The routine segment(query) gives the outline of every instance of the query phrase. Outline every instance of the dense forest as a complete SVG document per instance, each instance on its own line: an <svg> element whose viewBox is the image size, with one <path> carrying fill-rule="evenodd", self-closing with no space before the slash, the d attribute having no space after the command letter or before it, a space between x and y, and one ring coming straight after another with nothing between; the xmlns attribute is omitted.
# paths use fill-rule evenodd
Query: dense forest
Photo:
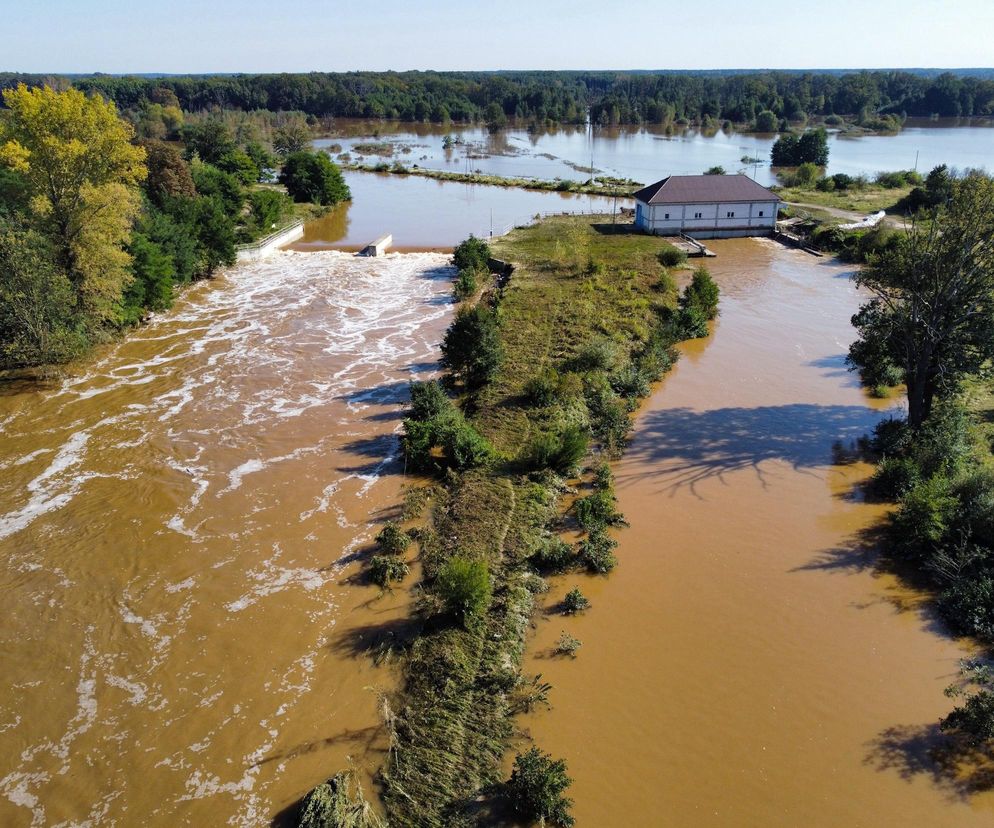
<svg viewBox="0 0 994 828"><path fill-rule="evenodd" d="M67 362L122 329L170 306L177 288L235 262L237 242L249 242L285 224L294 216L294 201L330 205L351 197L339 171L326 154L307 150L311 135L299 121L288 120L264 143L246 126L238 136L223 120L208 116L188 125L175 103L157 104L134 123L121 117L114 103L76 89L20 85L3 91L4 109L0 111L0 370ZM264 183L273 179L278 168L286 192Z"/></svg>
<svg viewBox="0 0 994 828"><path fill-rule="evenodd" d="M735 74L698 73L524 71L518 72L375 72L139 77L99 75L64 78L0 74L0 87L58 81L88 92L99 92L125 110L139 110L166 94L188 113L218 109L296 111L315 117L358 117L440 122L485 122L499 128L510 119L538 122L583 123L589 116L595 123L614 124L665 123L682 119L698 123L727 120L739 124L753 124L762 112L772 113L779 120L797 121L807 116L845 116L860 118L891 115L994 116L994 79L949 73L934 76L904 71L870 71L847 73L754 72Z"/></svg>

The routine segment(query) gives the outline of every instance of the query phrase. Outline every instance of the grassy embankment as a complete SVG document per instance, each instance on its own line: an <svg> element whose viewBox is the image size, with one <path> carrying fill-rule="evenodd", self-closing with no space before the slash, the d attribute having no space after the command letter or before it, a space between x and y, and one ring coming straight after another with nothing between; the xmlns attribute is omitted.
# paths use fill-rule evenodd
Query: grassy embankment
<svg viewBox="0 0 994 828"><path fill-rule="evenodd" d="M869 185L864 188L825 192L814 188L790 187L774 188L783 200L789 204L813 205L831 210L843 210L864 214L868 214L883 210L887 212L900 212L900 205L912 190L911 186L889 188L877 185ZM817 210L810 210L818 217L838 223L841 219L826 211L819 214Z"/></svg>
<svg viewBox="0 0 994 828"><path fill-rule="evenodd" d="M598 178L584 182L559 179L550 180L501 176L479 173L436 170L419 167L409 167L399 164L389 165L385 163L374 164L343 163L342 168L347 171L404 175L413 175L443 181L517 188L534 190L623 197L628 197L643 185L638 182L626 179Z"/></svg>
<svg viewBox="0 0 994 828"><path fill-rule="evenodd" d="M577 568L606 572L615 562L604 526L615 522L609 476L602 468L597 478L606 520L574 549L558 540L564 519L561 500L568 483L556 470L534 463L535 447L576 426L595 439L587 463L604 450L620 451L638 400L673 362L672 343L684 336L674 283L657 258L668 243L652 236L602 233L588 221L558 217L514 232L494 244L494 254L514 264L514 275L503 290L485 285L479 303L496 307L503 360L489 383L460 399L465 418L494 448L490 461L473 469L444 471L429 526L417 530L424 573L423 609L407 653L403 689L388 723L392 748L383 775L384 799L391 824L436 827L474 824L475 817L501 804L502 760L514 737L513 718L532 687L519 671L536 594L546 588L541 574ZM461 623L438 612L439 575L453 558L468 560L488 571L490 588L477 614ZM536 401L535 378L548 379L548 393Z"/></svg>

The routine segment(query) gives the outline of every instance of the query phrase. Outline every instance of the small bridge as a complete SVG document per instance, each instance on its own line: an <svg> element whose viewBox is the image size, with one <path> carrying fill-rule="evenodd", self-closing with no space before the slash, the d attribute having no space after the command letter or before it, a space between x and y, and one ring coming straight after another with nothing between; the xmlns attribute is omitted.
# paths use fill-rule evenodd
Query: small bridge
<svg viewBox="0 0 994 828"><path fill-rule="evenodd" d="M392 234L386 234L363 247L358 255L375 257L385 255L386 251L392 244Z"/></svg>
<svg viewBox="0 0 994 828"><path fill-rule="evenodd" d="M681 232L677 240L670 243L687 253L688 257L715 257L716 254L700 242L685 233Z"/></svg>

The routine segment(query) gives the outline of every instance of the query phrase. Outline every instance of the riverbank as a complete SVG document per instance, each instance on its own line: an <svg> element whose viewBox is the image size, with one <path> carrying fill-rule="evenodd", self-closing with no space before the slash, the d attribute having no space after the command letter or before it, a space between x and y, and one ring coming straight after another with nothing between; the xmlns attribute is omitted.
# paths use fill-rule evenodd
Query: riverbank
<svg viewBox="0 0 994 828"><path fill-rule="evenodd" d="M503 360L491 382L462 401L465 418L492 447L493 461L480 467L449 470L428 526L419 529L426 604L407 639L404 690L389 706L390 757L382 775L388 817L398 825L449 826L481 808L501 809L502 762L514 733L512 718L536 687L519 670L536 594L546 588L542 573L560 569L595 568L606 573L613 566L612 541L596 530L573 550L558 541L558 534L571 520L564 512L571 484L589 488L589 474L577 482L571 468L578 459L592 463L599 451L620 450L636 402L671 364L669 346L679 335L672 321L677 290L656 258L667 242L650 236L610 233L610 227L575 218L557 218L516 230L495 244L493 254L513 265L514 273L504 290L484 289L482 302L496 306ZM456 558L469 560L489 572L490 591L482 611L463 623L438 611L439 573ZM583 459L583 449L569 461L536 460L539 445L561 458L567 431L577 427L593 435L598 451ZM538 379L548 389L536 397Z"/></svg>
<svg viewBox="0 0 994 828"><path fill-rule="evenodd" d="M921 594L879 569L871 532L887 514L887 506L865 501L861 488L873 468L858 458L857 443L895 403L868 398L844 363L845 347L854 335L848 321L861 299L838 260L817 259L761 239L718 240L709 266L722 291L721 314L712 338L680 344L681 360L639 411L626 454L614 464L619 507L631 525L618 534L620 567L608 580L581 575L556 580L542 602L522 670L551 684L552 711L540 709L518 722L536 743L568 763L577 824L613 828L658 823L728 828L743 826L927 825L948 828L988 825L994 808L991 797L945 776L930 750L936 743L935 723L955 705L941 694L970 648L938 632ZM554 608L575 585L591 600L591 610L566 622ZM549 658L564 627L584 644L573 661Z"/></svg>

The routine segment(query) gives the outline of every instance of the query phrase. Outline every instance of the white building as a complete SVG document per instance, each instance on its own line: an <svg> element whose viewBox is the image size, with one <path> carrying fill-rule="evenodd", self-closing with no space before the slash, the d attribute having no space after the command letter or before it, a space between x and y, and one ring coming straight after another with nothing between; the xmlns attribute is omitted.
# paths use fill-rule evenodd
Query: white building
<svg viewBox="0 0 994 828"><path fill-rule="evenodd" d="M669 176L636 192L636 209L635 224L647 232L659 235L677 235L685 233L696 238L713 238L770 235L774 229L780 200L778 196L746 176L740 175L711 175Z"/></svg>

